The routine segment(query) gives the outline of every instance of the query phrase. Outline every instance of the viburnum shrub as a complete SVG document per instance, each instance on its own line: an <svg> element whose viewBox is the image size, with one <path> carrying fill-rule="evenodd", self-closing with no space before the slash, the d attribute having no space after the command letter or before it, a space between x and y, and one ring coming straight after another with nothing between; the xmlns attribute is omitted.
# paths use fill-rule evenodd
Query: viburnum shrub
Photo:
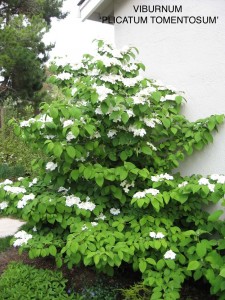
<svg viewBox="0 0 225 300"><path fill-rule="evenodd" d="M28 222L31 231L21 231L16 234L12 243L22 249L28 249L30 258L53 255L59 268L64 262L71 268L75 265L95 266L97 270L112 275L114 270L124 263L130 264L134 270L142 272L144 285L151 287L152 292L151 299L179 299L179 291L185 278L192 277L197 280L203 277L211 284L211 294L217 294L220 299L225 299L225 224L218 219L224 211L219 210L210 214L201 208L205 205L217 203L223 198L225 189L225 176L216 174L205 177L199 175L182 177L179 173L172 172L184 158L195 150L199 150L213 140L212 133L225 118L221 115L215 115L193 122L188 121L180 112L183 95L172 87L163 86L160 82L144 78L140 74L144 69L144 65L135 61L136 49L127 47L119 50L98 40L98 56L84 55L82 62L76 65L52 65L52 72L56 73L51 79L62 91L65 96L50 104L42 104L40 115L15 125L15 132L20 135L36 148L41 148L50 160L46 161L38 161L34 166L39 172L39 177L33 179L21 178L15 183L8 181L1 183L0 196L2 214L18 215Z"/></svg>

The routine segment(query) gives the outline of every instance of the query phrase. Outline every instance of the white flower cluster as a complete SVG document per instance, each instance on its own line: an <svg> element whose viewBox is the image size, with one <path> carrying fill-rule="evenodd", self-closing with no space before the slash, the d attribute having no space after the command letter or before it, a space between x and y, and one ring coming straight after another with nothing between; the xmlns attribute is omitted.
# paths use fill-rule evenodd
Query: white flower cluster
<svg viewBox="0 0 225 300"><path fill-rule="evenodd" d="M122 66L122 65L119 59L118 59L114 57L109 57L105 55L96 55L93 59L94 63L95 62L101 61L104 65L104 66L108 67L115 66Z"/></svg>
<svg viewBox="0 0 225 300"><path fill-rule="evenodd" d="M142 136L146 135L147 132L146 131L144 128L141 128L139 129L132 125L130 125L128 129L128 131L133 133L134 137L137 136L144 137Z"/></svg>
<svg viewBox="0 0 225 300"><path fill-rule="evenodd" d="M96 91L99 96L98 99L100 102L104 101L108 96L109 94L113 94L113 90L110 89L104 86L102 86L94 85L93 88L95 88Z"/></svg>
<svg viewBox="0 0 225 300"><path fill-rule="evenodd" d="M109 130L109 132L107 134L107 135L109 138L113 138L117 133L117 130L114 130L113 129Z"/></svg>
<svg viewBox="0 0 225 300"><path fill-rule="evenodd" d="M35 196L32 192L31 194L25 195L23 196L21 200L19 200L17 204L17 208L24 208L29 200L33 200L35 197Z"/></svg>
<svg viewBox="0 0 225 300"><path fill-rule="evenodd" d="M157 151L157 149L152 143L148 142L147 141L147 145L154 151Z"/></svg>
<svg viewBox="0 0 225 300"><path fill-rule="evenodd" d="M213 174L209 176L211 177L210 178L215 181L217 181L217 183L224 184L225 182L225 175Z"/></svg>
<svg viewBox="0 0 225 300"><path fill-rule="evenodd" d="M71 78L73 76L71 74L67 72L63 72L63 73L58 74L56 77L61 80L67 80Z"/></svg>
<svg viewBox="0 0 225 300"><path fill-rule="evenodd" d="M119 215L120 213L120 209L112 208L111 207L110 212L112 215Z"/></svg>
<svg viewBox="0 0 225 300"><path fill-rule="evenodd" d="M165 174L161 174L153 176L151 176L151 180L154 182L157 182L165 180L173 180L174 178L173 176L166 173Z"/></svg>
<svg viewBox="0 0 225 300"><path fill-rule="evenodd" d="M120 186L123 187L124 192L127 193L130 191L130 187L134 187L134 180L132 183L128 183L125 179L123 182L121 182Z"/></svg>
<svg viewBox="0 0 225 300"><path fill-rule="evenodd" d="M95 218L95 220L105 220L106 218L106 216L102 213L100 213L98 217Z"/></svg>
<svg viewBox="0 0 225 300"><path fill-rule="evenodd" d="M70 207L74 205L78 205L76 206L81 209L93 211L95 209L96 205L88 200L90 200L90 198L88 197L86 198L86 202L82 202L80 198L72 195L68 196L65 196L66 200L65 204Z"/></svg>
<svg viewBox="0 0 225 300"><path fill-rule="evenodd" d="M202 178L198 181L199 185L204 185L208 186L209 190L212 192L214 192L215 188L215 184L212 184L208 181L210 180L206 178Z"/></svg>
<svg viewBox="0 0 225 300"><path fill-rule="evenodd" d="M147 126L151 128L155 128L156 124L162 124L162 123L159 119L153 118L149 118L151 119L144 117L146 118L142 118L139 120L143 121L146 125Z"/></svg>
<svg viewBox="0 0 225 300"><path fill-rule="evenodd" d="M38 180L39 179L35 178L32 180L33 181L29 183L29 187L31 187L36 184L37 184Z"/></svg>
<svg viewBox="0 0 225 300"><path fill-rule="evenodd" d="M75 139L75 137L71 131L69 132L68 133L66 137L66 140L69 142L74 139Z"/></svg>
<svg viewBox="0 0 225 300"><path fill-rule="evenodd" d="M122 75L112 74L108 74L110 75L102 75L101 78L102 81L107 82L114 84L118 82L124 83L122 84L127 87L132 87L136 85L138 83L143 79L141 76L138 76L130 78L123 77ZM125 67L124 65L123 67Z"/></svg>
<svg viewBox="0 0 225 300"><path fill-rule="evenodd" d="M161 97L160 101L163 102L168 101L166 100L174 101L177 96L180 96L178 94L175 94L171 95L165 95L165 97Z"/></svg>
<svg viewBox="0 0 225 300"><path fill-rule="evenodd" d="M151 232L150 231L149 236L156 239L161 239L165 237L165 235L161 232L155 233L157 232Z"/></svg>
<svg viewBox="0 0 225 300"><path fill-rule="evenodd" d="M8 207L8 202L4 201L0 203L0 210L2 210Z"/></svg>
<svg viewBox="0 0 225 300"><path fill-rule="evenodd" d="M186 187L185 186L189 183L186 181L183 182L178 185L178 188Z"/></svg>
<svg viewBox="0 0 225 300"><path fill-rule="evenodd" d="M176 256L176 253L171 250L169 250L164 254L164 258L167 259L169 259L174 260Z"/></svg>
<svg viewBox="0 0 225 300"><path fill-rule="evenodd" d="M3 189L7 192L9 192L15 194L25 193L26 191L27 190L23 187L17 187L6 185Z"/></svg>
<svg viewBox="0 0 225 300"><path fill-rule="evenodd" d="M52 171L56 169L57 167L57 163L49 162L46 164L46 170Z"/></svg>
<svg viewBox="0 0 225 300"><path fill-rule="evenodd" d="M151 194L153 196L157 196L155 195L159 194L159 190L158 189L150 188L148 189L146 189L143 191L138 192L133 195L133 198L139 199L144 198L147 194Z"/></svg>
<svg viewBox="0 0 225 300"><path fill-rule="evenodd" d="M46 135L43 137L50 140L55 138L57 136L53 135Z"/></svg>
<svg viewBox="0 0 225 300"><path fill-rule="evenodd" d="M45 114L44 114L40 116L41 117L36 120L43 123L51 123L53 120L53 118Z"/></svg>
<svg viewBox="0 0 225 300"><path fill-rule="evenodd" d="M27 244L28 240L29 240L33 237L31 236L33 235L29 234L23 230L18 232L13 236L16 238L16 239L13 244L14 247L17 247L23 245L23 244Z"/></svg>
<svg viewBox="0 0 225 300"><path fill-rule="evenodd" d="M96 222L91 222L91 225L94 227L98 225L98 223Z"/></svg>
<svg viewBox="0 0 225 300"><path fill-rule="evenodd" d="M61 193L59 192L66 193L70 190L65 188L66 187L59 187L58 192Z"/></svg>
<svg viewBox="0 0 225 300"><path fill-rule="evenodd" d="M6 180L0 183L0 187L4 185L8 185L13 184L13 181L12 181L8 179L6 179Z"/></svg>
<svg viewBox="0 0 225 300"><path fill-rule="evenodd" d="M72 120L64 120L63 123L63 128L68 127L66 126L70 126L74 124L74 121Z"/></svg>
<svg viewBox="0 0 225 300"><path fill-rule="evenodd" d="M37 121L33 118L30 119L25 121L20 122L20 126L21 128L24 127L30 127L31 124Z"/></svg>

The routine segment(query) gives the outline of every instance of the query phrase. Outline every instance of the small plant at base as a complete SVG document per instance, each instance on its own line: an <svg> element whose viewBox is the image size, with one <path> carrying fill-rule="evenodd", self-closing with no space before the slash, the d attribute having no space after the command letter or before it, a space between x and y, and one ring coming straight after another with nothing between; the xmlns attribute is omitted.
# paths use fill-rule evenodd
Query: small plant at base
<svg viewBox="0 0 225 300"><path fill-rule="evenodd" d="M65 292L66 286L66 280L62 276L60 272L49 271L49 270L36 269L30 266L19 263L11 263L5 271L0 278L1 299L9 299L14 300L25 299L44 300L42 299L51 300L60 300L69 299L74 300L83 298L76 298L72 295L70 296Z"/></svg>
<svg viewBox="0 0 225 300"><path fill-rule="evenodd" d="M30 257L53 255L59 268L65 262L71 268L75 265L95 266L97 270L113 275L114 269L121 266L123 262L130 264L134 271L140 271L145 285L150 287L152 291L151 300L163 299L168 300L179 299L179 293L185 278L192 277L196 280L204 276L211 285L211 293L224 297L225 273L224 243L225 225L219 218L223 212L219 210L211 214L202 210L202 205L219 202L224 195L225 187L225 176L216 174L205 177L198 175L189 177L171 173L186 156L212 142L212 133L223 121L224 115L215 115L190 123L180 112L183 96L173 88L164 86L159 82L141 77L139 71L144 68L143 64L135 61L135 49L130 47L118 50L99 41L97 56L85 55L81 63L75 66L65 65L53 65L52 70L57 74L50 80L62 90L66 99L41 106L41 115L15 125L15 133L22 136L36 148L40 148L49 157L49 161L39 160L35 166L39 173L38 179L21 179L16 183L2 182L0 190L0 208L3 214L16 214L29 222L30 230L18 232L12 242L14 246L20 246L20 251L28 248Z"/></svg>

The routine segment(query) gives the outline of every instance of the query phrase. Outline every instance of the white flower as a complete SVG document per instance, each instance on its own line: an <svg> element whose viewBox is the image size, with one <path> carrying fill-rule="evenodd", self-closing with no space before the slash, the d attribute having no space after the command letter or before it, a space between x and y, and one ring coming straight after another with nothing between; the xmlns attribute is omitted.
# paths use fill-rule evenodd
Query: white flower
<svg viewBox="0 0 225 300"><path fill-rule="evenodd" d="M79 197L71 195L69 196L64 197L66 198L66 203L65 201L66 206L70 207L74 205L79 205L81 201Z"/></svg>
<svg viewBox="0 0 225 300"><path fill-rule="evenodd" d="M170 259L174 260L176 256L176 252L175 254L172 250L167 251L164 255L165 260L166 259Z"/></svg>
<svg viewBox="0 0 225 300"><path fill-rule="evenodd" d="M32 232L37 232L37 229L35 225L32 230L34 231Z"/></svg>
<svg viewBox="0 0 225 300"><path fill-rule="evenodd" d="M154 182L157 182L165 180L163 179L169 180L173 180L174 178L173 176L166 173L165 174L161 174L153 176L151 176L151 180Z"/></svg>
<svg viewBox="0 0 225 300"><path fill-rule="evenodd" d="M94 227L98 225L98 223L96 222L91 222L91 225Z"/></svg>
<svg viewBox="0 0 225 300"><path fill-rule="evenodd" d="M128 131L133 133L134 136L139 136L143 137L146 133L146 130L142 128L143 129L137 129L137 128L133 126L129 126Z"/></svg>
<svg viewBox="0 0 225 300"><path fill-rule="evenodd" d="M74 121L70 120L65 120L63 123L63 128L65 128L66 127L74 124Z"/></svg>
<svg viewBox="0 0 225 300"><path fill-rule="evenodd" d="M210 184L209 182L208 187L211 192L214 192L215 186L215 184Z"/></svg>
<svg viewBox="0 0 225 300"><path fill-rule="evenodd" d="M13 184L13 181L12 181L8 179L6 179L6 180L0 183L0 186L4 185L8 185ZM18 180L19 180L19 179L18 178Z"/></svg>
<svg viewBox="0 0 225 300"><path fill-rule="evenodd" d="M55 135L45 135L44 138L49 139L49 140L55 138Z"/></svg>
<svg viewBox="0 0 225 300"><path fill-rule="evenodd" d="M37 184L38 180L39 179L35 178L32 180L33 181L29 183L29 187L31 187L35 184Z"/></svg>
<svg viewBox="0 0 225 300"><path fill-rule="evenodd" d="M121 80L122 77L120 75L112 74L108 74L110 75L105 75L101 76L101 80L105 82L109 82L113 84L115 84L117 80L118 81L122 81Z"/></svg>
<svg viewBox="0 0 225 300"><path fill-rule="evenodd" d="M133 198L140 199L145 197L146 195L145 191L140 192L142 191L135 193L133 196Z"/></svg>
<svg viewBox="0 0 225 300"><path fill-rule="evenodd" d="M206 178L202 178L198 181L199 185L206 185L210 184L209 181L210 180Z"/></svg>
<svg viewBox="0 0 225 300"><path fill-rule="evenodd" d="M102 213L97 217L96 216L95 220L105 220L106 218L106 216Z"/></svg>
<svg viewBox="0 0 225 300"><path fill-rule="evenodd" d="M89 228L84 224L81 229L83 231Z"/></svg>
<svg viewBox="0 0 225 300"><path fill-rule="evenodd" d="M68 192L69 189L67 189L64 187L59 187L58 192Z"/></svg>
<svg viewBox="0 0 225 300"><path fill-rule="evenodd" d="M111 207L110 212L112 215L116 215L120 214L120 209L112 208Z"/></svg>
<svg viewBox="0 0 225 300"><path fill-rule="evenodd" d="M141 119L146 125L147 126L151 128L155 128L156 123L157 124L161 124L161 121L158 119L154 118L148 119L149 118L145 118Z"/></svg>
<svg viewBox="0 0 225 300"><path fill-rule="evenodd" d="M72 96L75 96L73 95L77 92L77 88L72 88L71 93Z"/></svg>
<svg viewBox="0 0 225 300"><path fill-rule="evenodd" d="M134 110L128 109L124 111L128 114L129 118L136 115L134 113L133 111Z"/></svg>
<svg viewBox="0 0 225 300"><path fill-rule="evenodd" d="M107 134L108 137L111 138L115 135L117 134L117 130L112 130L114 129L110 130L109 131Z"/></svg>
<svg viewBox="0 0 225 300"><path fill-rule="evenodd" d="M59 79L63 80L67 80L71 78L73 76L69 73L65 72L62 73L57 75L56 77Z"/></svg>
<svg viewBox="0 0 225 300"><path fill-rule="evenodd" d="M0 203L0 210L2 210L8 207L8 202L4 201Z"/></svg>
<svg viewBox="0 0 225 300"><path fill-rule="evenodd" d="M225 183L225 176L224 175L220 175L220 176L217 182L223 184Z"/></svg>
<svg viewBox="0 0 225 300"><path fill-rule="evenodd" d="M150 194L154 196L156 196L159 192L159 190L152 188L148 188L150 189L146 189L145 192L144 190L145 194Z"/></svg>
<svg viewBox="0 0 225 300"><path fill-rule="evenodd" d="M94 203L87 201L86 202L82 202L77 205L80 209L88 210L93 211L95 209L96 205Z"/></svg>
<svg viewBox="0 0 225 300"><path fill-rule="evenodd" d="M210 174L210 179L217 181L220 177L220 175L218 174L212 174L211 176Z"/></svg>
<svg viewBox="0 0 225 300"><path fill-rule="evenodd" d="M24 195L21 200L19 200L17 204L17 208L24 208L29 200L33 200L35 197L35 195L34 194L30 194L28 195Z"/></svg>
<svg viewBox="0 0 225 300"><path fill-rule="evenodd" d="M162 232L158 232L156 235L156 239L161 239L165 237L165 236Z"/></svg>
<svg viewBox="0 0 225 300"><path fill-rule="evenodd" d="M20 246L24 244L27 244L28 240L32 238L32 235L22 230L22 231L17 232L14 236L16 238L18 238L14 241L13 246L15 247Z"/></svg>
<svg viewBox="0 0 225 300"><path fill-rule="evenodd" d="M98 95L99 95L98 100L101 102L105 100L109 94L113 94L113 90L110 89L104 86L100 86L94 85L94 89L95 88Z"/></svg>
<svg viewBox="0 0 225 300"><path fill-rule="evenodd" d="M25 178L23 177L17 177L19 178L16 180L21 181Z"/></svg>
<svg viewBox="0 0 225 300"><path fill-rule="evenodd" d="M178 185L178 188L186 187L185 186L189 183L186 181L183 182Z"/></svg>
<svg viewBox="0 0 225 300"><path fill-rule="evenodd" d="M42 115L41 115L39 119L36 120L43 123L51 123L53 120L53 118L45 114L44 114Z"/></svg>
<svg viewBox="0 0 225 300"><path fill-rule="evenodd" d="M151 86L150 86L146 88L145 88L138 92L138 95L141 96L148 96L152 94L152 93L156 91L156 88Z"/></svg>
<svg viewBox="0 0 225 300"><path fill-rule="evenodd" d="M148 142L147 143L147 144L152 150L157 151L157 149L152 143Z"/></svg>
<svg viewBox="0 0 225 300"><path fill-rule="evenodd" d="M165 237L165 236L162 232L154 233L156 232L151 232L149 233L150 237L157 239L161 239Z"/></svg>
<svg viewBox="0 0 225 300"><path fill-rule="evenodd" d="M100 107L97 107L95 110L95 112L96 114L103 115L103 113Z"/></svg>
<svg viewBox="0 0 225 300"><path fill-rule="evenodd" d="M156 238L156 233L155 232L151 232L149 233L150 237L155 238Z"/></svg>
<svg viewBox="0 0 225 300"><path fill-rule="evenodd" d="M48 170L52 171L56 169L57 167L57 163L49 162L46 164L46 170Z"/></svg>
<svg viewBox="0 0 225 300"><path fill-rule="evenodd" d="M26 189L22 187L16 187L8 186L9 185L3 187L5 188L3 188L6 192L10 192L14 194L16 194L25 193L26 191Z"/></svg>
<svg viewBox="0 0 225 300"><path fill-rule="evenodd" d="M147 101L144 97L140 96L134 96L132 97L133 101L133 104L137 105L140 104L144 105Z"/></svg>
<svg viewBox="0 0 225 300"><path fill-rule="evenodd" d="M68 141L72 141L70 140L75 139L75 137L71 131L69 132L68 133L66 137L66 140Z"/></svg>
<svg viewBox="0 0 225 300"><path fill-rule="evenodd" d="M28 121L24 121L20 122L20 127L30 127L30 122Z"/></svg>
<svg viewBox="0 0 225 300"><path fill-rule="evenodd" d="M142 80L142 77L140 76L135 76L137 77L129 78L122 78L122 80L123 84L127 87L132 87L136 85L136 84Z"/></svg>

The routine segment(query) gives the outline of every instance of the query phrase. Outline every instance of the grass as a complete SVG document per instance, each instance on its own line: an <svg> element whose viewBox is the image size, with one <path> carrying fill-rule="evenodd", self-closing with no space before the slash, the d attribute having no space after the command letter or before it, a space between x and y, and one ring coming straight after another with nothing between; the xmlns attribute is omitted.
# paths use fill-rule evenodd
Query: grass
<svg viewBox="0 0 225 300"><path fill-rule="evenodd" d="M0 239L0 253L3 252L4 252L8 249L10 248L10 241L12 238L12 236L7 236L9 237L1 238Z"/></svg>

